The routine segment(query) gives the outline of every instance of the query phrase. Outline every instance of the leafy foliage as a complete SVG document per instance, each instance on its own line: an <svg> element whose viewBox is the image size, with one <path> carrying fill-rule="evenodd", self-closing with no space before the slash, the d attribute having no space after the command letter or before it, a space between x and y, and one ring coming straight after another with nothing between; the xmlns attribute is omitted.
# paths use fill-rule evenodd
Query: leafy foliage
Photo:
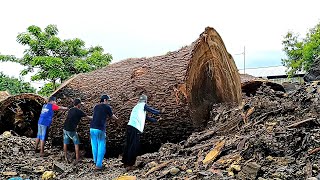
<svg viewBox="0 0 320 180"><path fill-rule="evenodd" d="M288 75L291 76L302 70L307 71L309 70L315 59L319 58L320 56L320 23L313 28L309 30L309 31L304 39L299 39L299 35L295 34L292 32L288 32L284 38L283 42L282 43L284 47L283 49L286 54L287 58L282 60L283 65L289 68Z"/></svg>
<svg viewBox="0 0 320 180"><path fill-rule="evenodd" d="M17 42L26 47L23 58L16 58L13 56L8 56L0 55L0 61L9 61L16 62L26 67L25 69L20 72L21 75L25 75L36 70L36 74L31 77L31 81L36 81L43 80L51 82L51 84L44 87L45 88L42 92L46 94L48 89L52 86L53 90L57 88L57 83L62 82L75 74L89 72L103 67L107 65L111 62L112 58L111 54L108 53L104 54L104 49L100 46L85 48L85 42L82 40L77 38L73 39L62 40L57 36L59 31L56 25L49 25L43 30L37 26L33 25L28 27L26 32L20 33L17 37Z"/></svg>
<svg viewBox="0 0 320 180"><path fill-rule="evenodd" d="M16 78L13 78L6 75L1 72L0 73L0 91L7 91L11 94L14 95L22 93L34 93L36 92L35 88L34 88L27 82L23 82L23 81Z"/></svg>
<svg viewBox="0 0 320 180"><path fill-rule="evenodd" d="M51 93L55 91L55 88L53 83L48 83L44 85L44 88L43 86L39 92L38 90L38 94L40 94L42 96L48 97L52 94ZM60 84L55 84L58 85Z"/></svg>

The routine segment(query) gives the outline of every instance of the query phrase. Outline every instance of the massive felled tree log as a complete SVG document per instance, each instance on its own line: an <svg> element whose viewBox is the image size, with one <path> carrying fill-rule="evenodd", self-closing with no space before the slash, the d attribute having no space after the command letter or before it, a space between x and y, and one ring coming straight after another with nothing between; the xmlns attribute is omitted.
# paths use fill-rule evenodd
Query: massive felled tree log
<svg viewBox="0 0 320 180"><path fill-rule="evenodd" d="M46 99L40 96L34 94L30 94L23 94L12 96L8 96L0 101L0 133L5 132L3 131L13 130L20 135L31 137L35 137L37 132L37 124L39 116L41 112L42 106L46 101Z"/></svg>
<svg viewBox="0 0 320 180"><path fill-rule="evenodd" d="M203 129L211 114L209 114L212 104L223 102L239 102L241 98L241 89L240 78L236 66L232 57L227 51L225 46L219 34L212 28L208 27L195 42L174 52L170 52L165 55L148 58L129 59L116 63L112 64L107 67L90 73L78 75L60 87L53 95L61 99L62 105L70 105L74 98L80 98L85 102L84 109L91 116L93 107L99 100L101 94L106 93L111 96L112 100L111 105L115 114L119 117L119 121L112 121L108 122L107 132L108 138L108 153L120 152L124 140L124 136L127 122L128 122L131 110L138 101L138 96L143 93L148 96L148 104L158 109L165 109L165 113L161 115L159 122L154 124L147 123L142 140L143 151L152 151L159 147L163 143L168 141L173 142L178 142L188 137L192 132ZM53 125L53 129L51 136L61 142L63 122L66 114L60 114L54 120ZM79 133L84 142L88 142L89 134L89 121L83 120L78 127Z"/></svg>

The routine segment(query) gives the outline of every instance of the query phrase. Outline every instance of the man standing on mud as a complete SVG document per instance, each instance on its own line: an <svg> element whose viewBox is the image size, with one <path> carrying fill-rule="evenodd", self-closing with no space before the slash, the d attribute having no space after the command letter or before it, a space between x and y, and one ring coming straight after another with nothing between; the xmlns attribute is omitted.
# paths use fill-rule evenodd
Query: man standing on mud
<svg viewBox="0 0 320 180"><path fill-rule="evenodd" d="M96 170L101 170L102 168L102 162L105 154L106 148L106 122L107 118L118 119L112 112L112 110L108 103L111 99L108 95L102 95L100 99L100 104L99 104L94 107L93 118L90 124L90 133L93 159L96 166Z"/></svg>
<svg viewBox="0 0 320 180"><path fill-rule="evenodd" d="M146 104L147 102L147 96L145 95L141 95L137 104L133 109L130 116L130 119L127 126L126 136L126 140L122 161L127 169L128 170L132 170L136 160L136 158L138 154L140 143L140 136L143 131L146 119L151 122L157 122L157 120L146 116L147 111L151 113L157 115L161 112L150 107Z"/></svg>
<svg viewBox="0 0 320 180"><path fill-rule="evenodd" d="M69 109L67 117L64 124L63 134L64 148L64 153L66 162L68 162L67 155L67 147L70 142L70 138L72 140L75 147L76 159L76 163L80 162L79 161L79 146L80 140L78 135L76 131L77 126L79 123L82 117L85 117L89 119L92 119L92 116L87 116L80 108L83 104L79 98L75 99L73 103L74 106L73 107Z"/></svg>
<svg viewBox="0 0 320 180"><path fill-rule="evenodd" d="M43 105L42 109L38 123L38 130L35 145L35 150L37 153L37 149L40 141L40 156L43 157L44 155L44 148L47 132L52 122L53 114L54 116L54 111L61 110L67 110L67 107L64 107L56 105L56 98L52 96L51 96L47 104Z"/></svg>

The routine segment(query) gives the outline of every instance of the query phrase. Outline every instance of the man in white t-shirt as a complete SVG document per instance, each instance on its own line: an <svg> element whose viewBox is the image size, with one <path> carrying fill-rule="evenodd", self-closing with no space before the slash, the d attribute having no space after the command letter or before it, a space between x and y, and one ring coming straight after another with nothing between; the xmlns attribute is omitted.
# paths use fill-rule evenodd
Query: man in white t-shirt
<svg viewBox="0 0 320 180"><path fill-rule="evenodd" d="M151 122L157 122L157 120L153 118L146 116L147 111L157 115L161 112L152 108L147 105L147 96L145 95L141 95L137 104L132 110L130 117L130 119L127 126L126 136L126 140L122 161L123 162L125 167L129 170L133 169L139 149L140 143L140 136L143 132L144 127L145 123L145 119Z"/></svg>

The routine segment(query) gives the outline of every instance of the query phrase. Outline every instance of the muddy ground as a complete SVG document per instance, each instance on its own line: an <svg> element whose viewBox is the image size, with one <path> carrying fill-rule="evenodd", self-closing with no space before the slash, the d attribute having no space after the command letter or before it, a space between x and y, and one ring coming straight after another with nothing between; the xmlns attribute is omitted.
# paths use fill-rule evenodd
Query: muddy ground
<svg viewBox="0 0 320 180"><path fill-rule="evenodd" d="M134 177L138 179L258 179L303 179L319 177L320 167L319 161L320 129L319 111L320 85L315 82L305 85L293 85L288 92L273 91L270 87L263 85L259 88L255 95L250 97L244 96L243 103L239 106L228 104L217 104L212 107L211 115L206 130L192 134L188 139L177 144L167 143L162 145L158 152L150 153L139 156L136 163L137 169L127 172L122 166L120 158L112 158L104 161L105 170L101 172L94 171L92 159L86 158L79 164L75 165L71 163L64 163L62 149L50 148L48 143L45 151L49 153L48 157L42 158L32 150L34 139L17 136L13 132L0 135L0 178L5 179L12 177L20 177L24 179L41 179L45 171L53 171L56 179L116 179L125 175L127 179ZM72 161L75 155L70 151L69 157Z"/></svg>

